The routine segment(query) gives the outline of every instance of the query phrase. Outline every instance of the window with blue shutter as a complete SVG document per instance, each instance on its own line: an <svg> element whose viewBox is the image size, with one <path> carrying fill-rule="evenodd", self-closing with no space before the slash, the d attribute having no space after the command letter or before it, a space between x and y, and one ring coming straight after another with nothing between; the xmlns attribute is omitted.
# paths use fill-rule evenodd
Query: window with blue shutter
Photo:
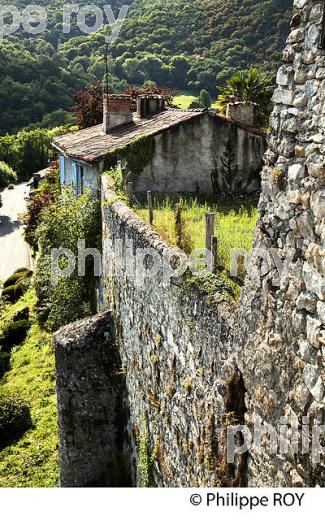
<svg viewBox="0 0 325 520"><path fill-rule="evenodd" d="M76 189L77 183L77 165L74 161L72 164L72 184Z"/></svg>
<svg viewBox="0 0 325 520"><path fill-rule="evenodd" d="M77 163L73 163L72 166L72 184L76 191L77 195L81 195L83 192L84 172L83 166Z"/></svg>
<svg viewBox="0 0 325 520"><path fill-rule="evenodd" d="M60 169L60 178L61 184L65 184L65 157L62 155L60 155L60 161L59 165Z"/></svg>
<svg viewBox="0 0 325 520"><path fill-rule="evenodd" d="M78 195L80 195L84 192L83 191L84 173L83 166L82 166L78 164L77 167L77 175L76 190Z"/></svg>

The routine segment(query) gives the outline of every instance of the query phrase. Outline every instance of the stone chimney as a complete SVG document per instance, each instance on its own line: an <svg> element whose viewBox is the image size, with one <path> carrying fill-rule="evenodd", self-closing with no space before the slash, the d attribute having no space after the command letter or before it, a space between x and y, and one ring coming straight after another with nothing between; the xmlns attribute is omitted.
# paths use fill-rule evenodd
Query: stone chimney
<svg viewBox="0 0 325 520"><path fill-rule="evenodd" d="M257 117L257 113L258 105L254 103L250 102L238 102L235 95L229 104L228 102L226 114L227 118L245 125L252 128L258 128Z"/></svg>
<svg viewBox="0 0 325 520"><path fill-rule="evenodd" d="M133 119L134 105L134 101L131 96L123 95L109 95L104 97L104 107L103 126L103 130L105 134L109 133L113 129L119 126L127 124L132 123Z"/></svg>
<svg viewBox="0 0 325 520"><path fill-rule="evenodd" d="M153 95L147 94L149 95L140 95L137 99L137 113L138 117L143 118L147 117L154 114L158 113L165 109L165 101L163 97L159 95Z"/></svg>

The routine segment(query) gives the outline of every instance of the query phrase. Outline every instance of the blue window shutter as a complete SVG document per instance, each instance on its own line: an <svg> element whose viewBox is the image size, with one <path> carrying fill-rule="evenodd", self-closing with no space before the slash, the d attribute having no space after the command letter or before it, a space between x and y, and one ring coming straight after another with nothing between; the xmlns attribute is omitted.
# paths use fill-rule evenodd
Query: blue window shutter
<svg viewBox="0 0 325 520"><path fill-rule="evenodd" d="M80 195L81 193L81 168L79 164L77 166L77 180L76 187L77 185L76 192L77 190L77 195Z"/></svg>
<svg viewBox="0 0 325 520"><path fill-rule="evenodd" d="M60 178L61 184L64 184L65 182L65 157L62 155L60 155Z"/></svg>
<svg viewBox="0 0 325 520"><path fill-rule="evenodd" d="M73 162L72 165L72 182L73 186L77 187L77 164Z"/></svg>

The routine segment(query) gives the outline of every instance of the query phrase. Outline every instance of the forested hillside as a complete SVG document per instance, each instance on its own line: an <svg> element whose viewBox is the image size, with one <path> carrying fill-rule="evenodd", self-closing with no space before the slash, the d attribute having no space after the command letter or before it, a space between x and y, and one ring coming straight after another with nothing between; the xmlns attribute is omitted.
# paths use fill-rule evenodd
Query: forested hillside
<svg viewBox="0 0 325 520"><path fill-rule="evenodd" d="M216 95L216 85L222 85L235 70L248 68L253 65L267 71L276 71L289 22L292 0L133 0L97 0L93 2L79 0L78 5L94 4L98 5L111 4L117 14L120 5L132 4L118 40L109 47L109 84L115 91L119 91L128 83L142 84L146 79L162 84L170 82L180 89L185 89L195 93L204 88ZM74 22L71 34L62 34L62 8L64 0L35 2L46 7L48 14L48 29L38 36L30 36L21 30L0 41L0 133L13 132L45 117L44 126L64 124L64 114L61 109L68 110L72 103L72 96L75 91L96 79L102 80L105 72L103 57L105 50L104 32L108 32L108 28L94 35L82 35ZM17 0L10 2L21 10L31 2L27 0ZM7 0L0 0L0 4L7 5Z"/></svg>

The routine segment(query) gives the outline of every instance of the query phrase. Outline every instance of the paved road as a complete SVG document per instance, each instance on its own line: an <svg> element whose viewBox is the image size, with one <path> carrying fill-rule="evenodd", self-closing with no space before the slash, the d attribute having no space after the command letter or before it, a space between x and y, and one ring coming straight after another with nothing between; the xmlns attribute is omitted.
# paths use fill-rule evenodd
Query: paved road
<svg viewBox="0 0 325 520"><path fill-rule="evenodd" d="M0 227L0 281L4 281L7 278L17 269L23 267L32 268L32 262L29 249L22 236L23 231L22 224L20 217L26 210L26 202L23 198L28 191L26 184L20 184L13 190L6 190L1 193L3 205L0 211L0 216L1 220Z"/></svg>

